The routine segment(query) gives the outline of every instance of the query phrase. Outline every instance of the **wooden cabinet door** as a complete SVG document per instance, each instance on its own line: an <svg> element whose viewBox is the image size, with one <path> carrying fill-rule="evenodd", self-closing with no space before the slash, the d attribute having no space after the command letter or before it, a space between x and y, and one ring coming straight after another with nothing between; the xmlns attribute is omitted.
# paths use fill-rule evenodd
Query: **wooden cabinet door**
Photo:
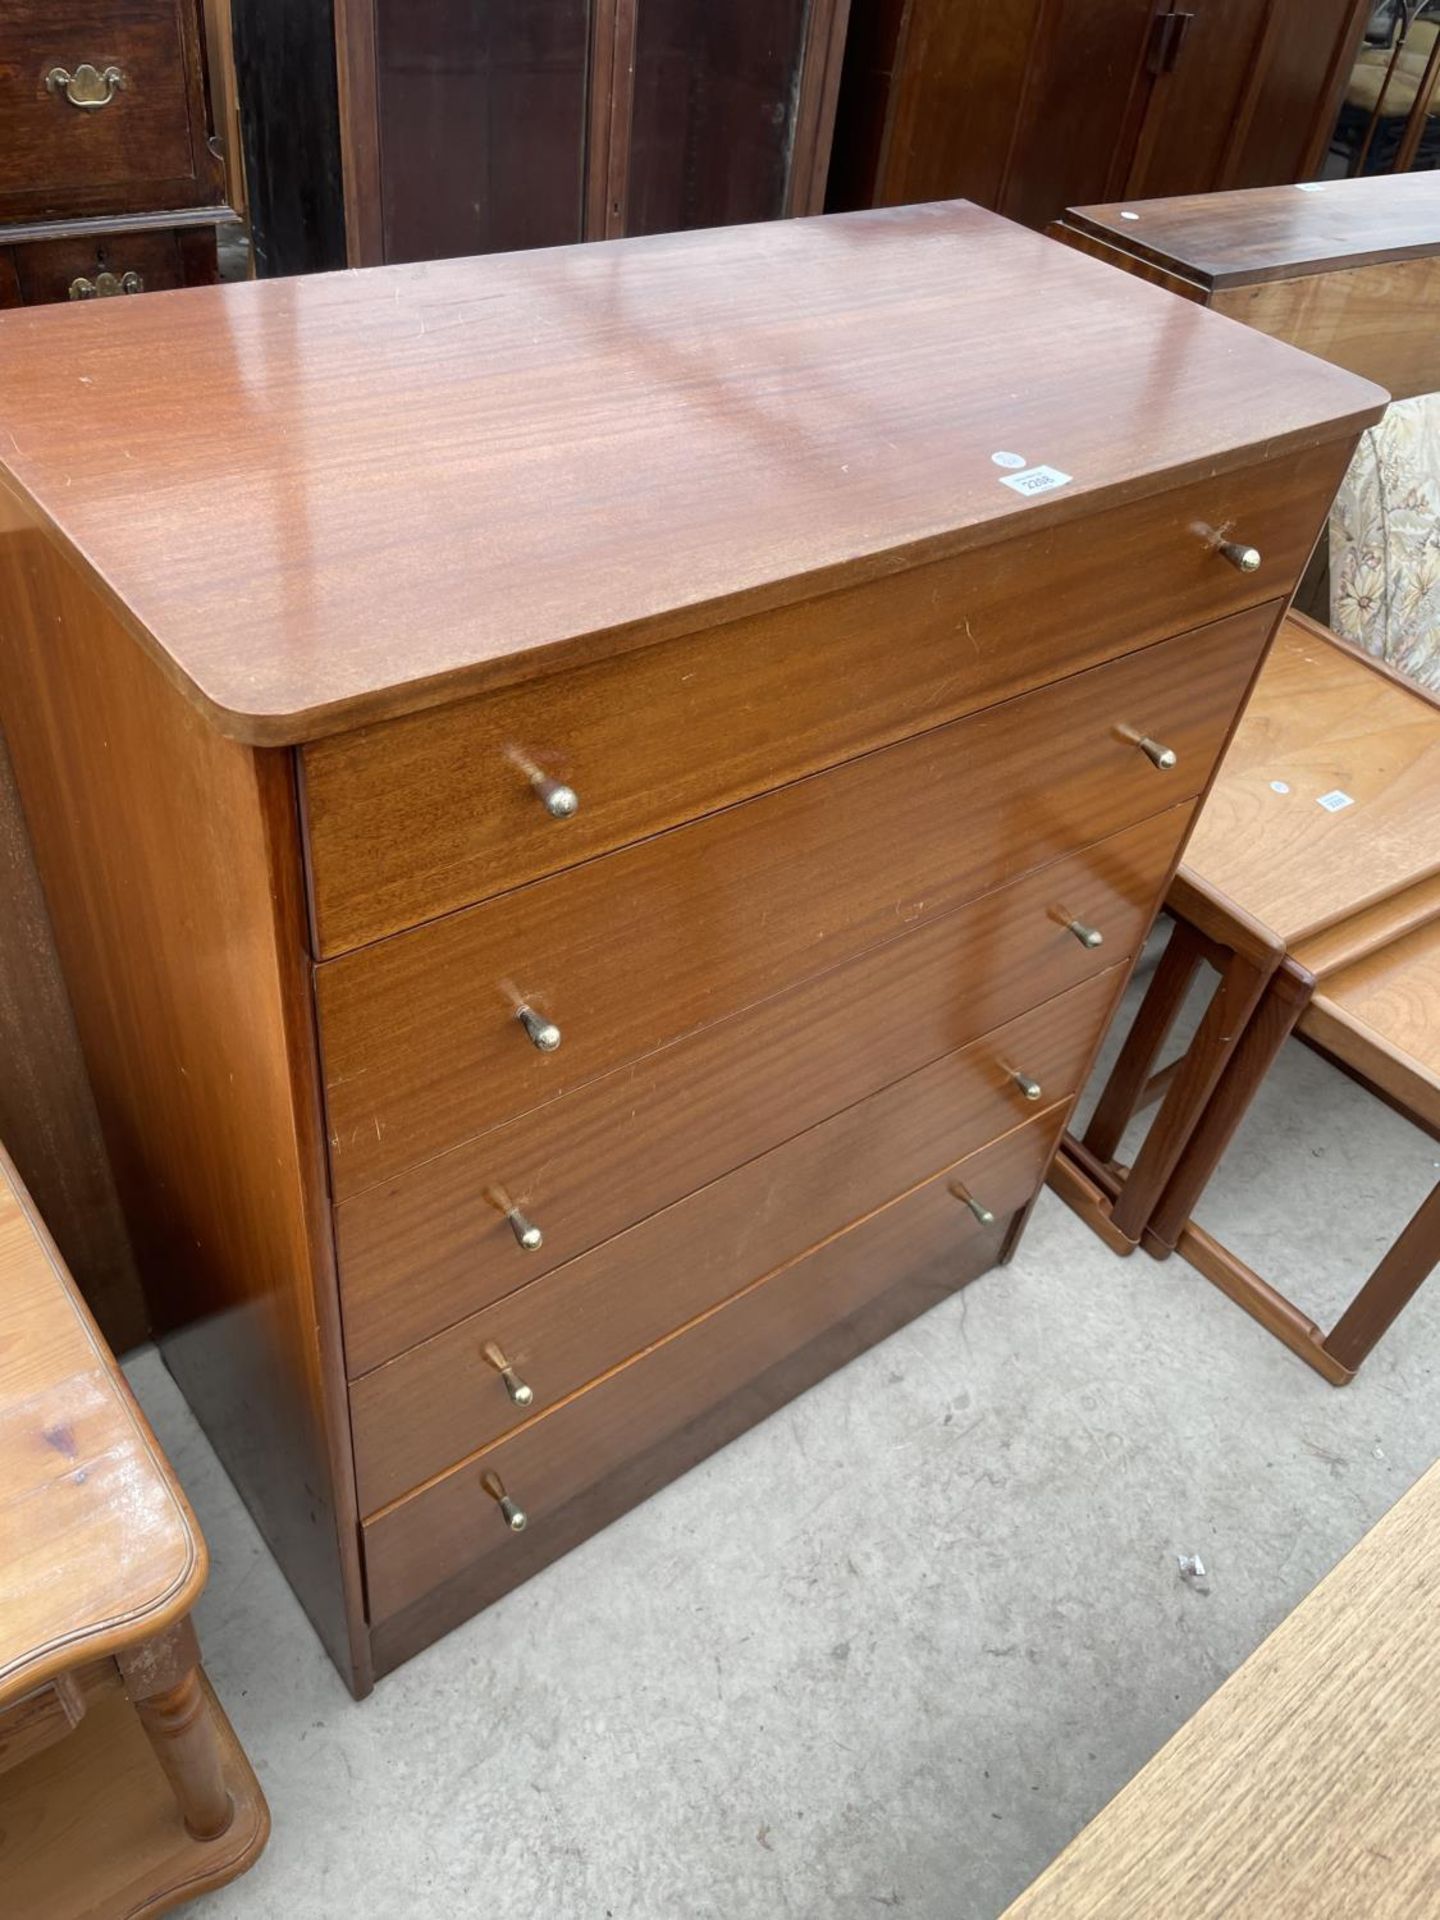
<svg viewBox="0 0 1440 1920"><path fill-rule="evenodd" d="M1122 195L1136 200L1304 179L1315 119L1333 117L1331 80L1341 56L1350 47L1358 14L1369 10L1356 0L1168 0L1177 26L1151 47L1156 71Z"/></svg>
<svg viewBox="0 0 1440 1920"><path fill-rule="evenodd" d="M636 11L634 71L623 231L649 233L777 218L789 211L790 178L808 34L819 5L812 0L640 0Z"/></svg>
<svg viewBox="0 0 1440 1920"><path fill-rule="evenodd" d="M564 244L584 238L588 88L594 0L376 0L374 17L375 99L379 142L383 257L389 262Z"/></svg>

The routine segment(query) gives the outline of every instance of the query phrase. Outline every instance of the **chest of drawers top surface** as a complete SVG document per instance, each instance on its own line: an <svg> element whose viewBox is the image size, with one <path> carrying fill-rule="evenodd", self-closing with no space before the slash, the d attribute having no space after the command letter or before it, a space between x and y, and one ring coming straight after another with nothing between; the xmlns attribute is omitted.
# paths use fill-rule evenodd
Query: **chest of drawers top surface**
<svg viewBox="0 0 1440 1920"><path fill-rule="evenodd" d="M1429 171L1071 208L1064 224L1214 290L1428 257L1440 250L1440 177Z"/></svg>
<svg viewBox="0 0 1440 1920"><path fill-rule="evenodd" d="M1076 519L1132 497L1351 433L1379 410L1380 392L961 202L532 253L185 291L156 299L0 316L0 462L166 670L223 732L261 745L296 743L877 577L901 566ZM1034 495L1013 486L1016 462L1067 476Z"/></svg>

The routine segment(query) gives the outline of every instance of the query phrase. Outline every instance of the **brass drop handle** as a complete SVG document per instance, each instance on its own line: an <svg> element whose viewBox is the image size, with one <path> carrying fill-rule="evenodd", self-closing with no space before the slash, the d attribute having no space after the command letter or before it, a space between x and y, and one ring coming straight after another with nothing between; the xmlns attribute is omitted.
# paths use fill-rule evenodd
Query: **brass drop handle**
<svg viewBox="0 0 1440 1920"><path fill-rule="evenodd" d="M1012 1070L1011 1077L1013 1082L1028 1102L1038 1101L1042 1096L1043 1090L1041 1084L1020 1070Z"/></svg>
<svg viewBox="0 0 1440 1920"><path fill-rule="evenodd" d="M536 771L531 774L531 784L548 814L558 820L567 820L578 812L580 803L578 795L572 787Z"/></svg>
<svg viewBox="0 0 1440 1920"><path fill-rule="evenodd" d="M108 271L99 271L93 279L79 275L69 284L68 295L71 300L81 300L138 294L144 291L143 277L132 269L118 276Z"/></svg>
<svg viewBox="0 0 1440 1920"><path fill-rule="evenodd" d="M534 1396L532 1388L518 1376L502 1349L494 1341L488 1341L481 1346L481 1356L500 1376L512 1403L519 1407L529 1407L533 1402Z"/></svg>
<svg viewBox="0 0 1440 1920"><path fill-rule="evenodd" d="M949 1190L952 1195L966 1206L980 1225L987 1226L994 1224L996 1216L993 1212L957 1181L951 1184Z"/></svg>
<svg viewBox="0 0 1440 1920"><path fill-rule="evenodd" d="M515 1008L516 1017L530 1041L537 1050L546 1053L554 1052L561 1044L562 1036L559 1027L538 1013L525 1002Z"/></svg>
<svg viewBox="0 0 1440 1920"><path fill-rule="evenodd" d="M482 1473L480 1485L484 1491L497 1503L502 1518L510 1531L516 1533L524 1531L528 1523L528 1516L507 1491L499 1475L492 1470Z"/></svg>
<svg viewBox="0 0 1440 1920"><path fill-rule="evenodd" d="M127 83L123 71L115 65L108 65L101 71L89 63L81 63L73 73L57 66L45 74L45 86L53 95L62 93L72 106L87 112L97 111L109 105L118 91L124 89Z"/></svg>
<svg viewBox="0 0 1440 1920"><path fill-rule="evenodd" d="M1221 556L1238 571L1244 574L1254 574L1262 565L1262 556L1256 548L1245 543L1233 541L1225 541L1220 545L1218 550Z"/></svg>

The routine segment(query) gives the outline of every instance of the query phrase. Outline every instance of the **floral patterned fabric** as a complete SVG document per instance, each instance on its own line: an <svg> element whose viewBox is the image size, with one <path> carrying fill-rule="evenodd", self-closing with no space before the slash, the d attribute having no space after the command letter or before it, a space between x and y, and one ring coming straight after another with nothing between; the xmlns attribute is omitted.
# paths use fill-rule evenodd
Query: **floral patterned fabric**
<svg viewBox="0 0 1440 1920"><path fill-rule="evenodd" d="M1417 682L1440 692L1440 395L1428 395L1392 404L1377 427L1367 430L1338 494L1331 516L1331 624L1336 631Z"/></svg>

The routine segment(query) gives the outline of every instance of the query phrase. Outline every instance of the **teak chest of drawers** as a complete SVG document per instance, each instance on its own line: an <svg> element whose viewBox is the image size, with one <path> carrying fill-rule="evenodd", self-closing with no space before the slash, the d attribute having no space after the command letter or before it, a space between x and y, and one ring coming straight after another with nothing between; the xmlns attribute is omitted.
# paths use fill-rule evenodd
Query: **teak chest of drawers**
<svg viewBox="0 0 1440 1920"><path fill-rule="evenodd" d="M110 1144L169 1362L356 1691L822 1375L1009 1253L1206 786L1378 390L961 203L174 295L2 320L0 626L4 715Z"/></svg>

